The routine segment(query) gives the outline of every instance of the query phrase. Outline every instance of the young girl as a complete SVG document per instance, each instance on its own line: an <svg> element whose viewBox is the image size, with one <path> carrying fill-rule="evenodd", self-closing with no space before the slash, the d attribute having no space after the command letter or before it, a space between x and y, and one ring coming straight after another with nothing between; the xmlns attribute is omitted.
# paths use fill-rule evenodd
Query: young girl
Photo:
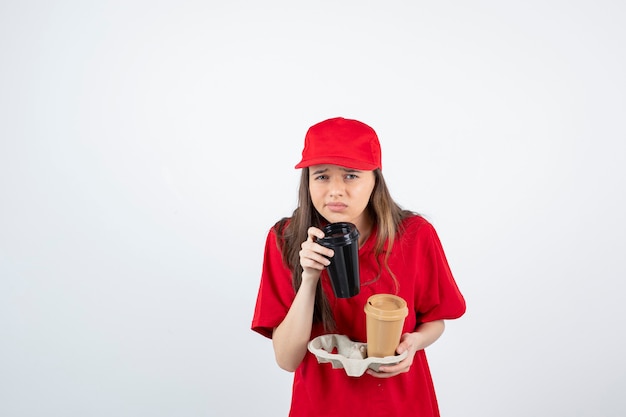
<svg viewBox="0 0 626 417"><path fill-rule="evenodd" d="M441 336L444 330L444 320L458 318L465 313L465 302L454 280L438 237L432 225L420 216L400 208L391 197L382 175L381 150L377 135L371 127L356 120L333 118L314 125L307 132L301 161L295 166L302 169L298 205L291 218L282 219L271 228L267 237L262 274L252 325L253 330L272 339L277 365L294 374L290 416L360 416L439 416L435 393L424 350ZM370 369L360 377L350 377L341 369L333 369L329 363L318 364L316 357L307 350L308 342L318 336L330 333L346 335L353 341L366 342L364 306L369 296L380 293L396 294L406 301L409 309L397 353L408 351L407 358L394 365L382 366L377 373ZM324 237L323 226L335 222L352 222L359 231L360 294L350 298L335 298L326 270L334 251L316 243L316 239Z"/></svg>

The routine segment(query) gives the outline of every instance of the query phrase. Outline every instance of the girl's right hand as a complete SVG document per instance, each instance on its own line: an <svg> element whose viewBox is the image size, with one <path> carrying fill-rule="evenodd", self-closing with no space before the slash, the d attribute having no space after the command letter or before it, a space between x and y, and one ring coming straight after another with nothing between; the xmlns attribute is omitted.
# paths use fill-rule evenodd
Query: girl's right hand
<svg viewBox="0 0 626 417"><path fill-rule="evenodd" d="M306 241L301 244L300 259L300 264L303 269L302 276L302 281L311 281L312 283L316 283L321 273L330 263L330 260L326 257L331 257L335 255L333 250L322 246L315 242L315 238L323 238L325 235L321 229L314 227L310 227L307 231L308 237Z"/></svg>

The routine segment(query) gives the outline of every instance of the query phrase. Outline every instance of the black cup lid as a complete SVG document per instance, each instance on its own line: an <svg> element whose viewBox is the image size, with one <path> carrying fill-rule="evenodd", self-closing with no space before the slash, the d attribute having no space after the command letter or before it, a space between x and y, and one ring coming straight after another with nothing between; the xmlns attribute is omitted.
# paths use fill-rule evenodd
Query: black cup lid
<svg viewBox="0 0 626 417"><path fill-rule="evenodd" d="M319 244L326 247L339 246L343 246L351 243L355 241L358 241L359 233L355 225L348 222L339 222L335 223L331 223L322 228L322 230L326 237L316 240Z"/></svg>

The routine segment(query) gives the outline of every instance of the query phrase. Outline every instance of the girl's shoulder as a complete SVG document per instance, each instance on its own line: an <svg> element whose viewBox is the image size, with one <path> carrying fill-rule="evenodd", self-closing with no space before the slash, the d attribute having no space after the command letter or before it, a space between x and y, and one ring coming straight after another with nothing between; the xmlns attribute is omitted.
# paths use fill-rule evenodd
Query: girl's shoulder
<svg viewBox="0 0 626 417"><path fill-rule="evenodd" d="M420 240L425 238L427 239L432 235L436 233L432 224L424 217L418 214L412 213L403 219L399 227L398 234L398 238L404 241L408 240L411 241Z"/></svg>
<svg viewBox="0 0 626 417"><path fill-rule="evenodd" d="M404 230L410 230L408 229L415 230L421 228L425 226L432 227L432 224L422 216L416 213L409 213L402 221L400 227Z"/></svg>
<svg viewBox="0 0 626 417"><path fill-rule="evenodd" d="M292 218L288 217L283 217L274 224L271 228L271 232L272 232L278 235L282 235L286 227L290 224Z"/></svg>

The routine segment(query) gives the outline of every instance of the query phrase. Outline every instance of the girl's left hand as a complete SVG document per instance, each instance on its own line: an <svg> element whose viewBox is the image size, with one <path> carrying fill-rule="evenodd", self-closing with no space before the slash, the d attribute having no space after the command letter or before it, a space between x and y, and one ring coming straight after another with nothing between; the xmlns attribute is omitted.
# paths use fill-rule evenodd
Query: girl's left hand
<svg viewBox="0 0 626 417"><path fill-rule="evenodd" d="M402 373L408 372L413 362L415 353L418 349L419 343L418 338L420 337L419 333L404 333L400 339L400 343L396 349L397 354L401 354L405 351L408 351L408 355L405 359L394 365L390 365L380 366L378 373L370 368L366 372L370 375L379 378L389 378Z"/></svg>
<svg viewBox="0 0 626 417"><path fill-rule="evenodd" d="M380 378L387 378L395 376L401 373L408 372L412 365L414 360L415 353L420 350L424 349L432 344L440 337L444 330L445 324L443 320L435 320L437 321L426 322L419 325L415 332L403 334L400 340L400 343L396 349L396 353L400 354L406 351L408 352L407 357L396 365L392 365L380 366L378 373L368 368L367 373L372 376Z"/></svg>

